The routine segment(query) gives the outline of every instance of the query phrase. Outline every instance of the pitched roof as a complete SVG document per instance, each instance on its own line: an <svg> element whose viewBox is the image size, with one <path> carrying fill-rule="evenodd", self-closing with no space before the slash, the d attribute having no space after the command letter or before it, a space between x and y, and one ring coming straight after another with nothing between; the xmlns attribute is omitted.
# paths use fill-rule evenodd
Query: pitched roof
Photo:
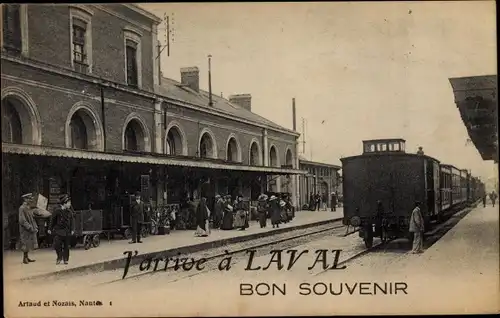
<svg viewBox="0 0 500 318"><path fill-rule="evenodd" d="M162 77L161 81L161 85L156 86L156 92L161 95L192 104L196 106L199 106L211 109L209 105L209 93L200 89L199 92L197 92L175 80L168 78ZM272 128L295 134L297 134L297 132L281 126L240 106L237 105L230 102L225 98L212 94L213 108L221 112L234 117L252 122Z"/></svg>

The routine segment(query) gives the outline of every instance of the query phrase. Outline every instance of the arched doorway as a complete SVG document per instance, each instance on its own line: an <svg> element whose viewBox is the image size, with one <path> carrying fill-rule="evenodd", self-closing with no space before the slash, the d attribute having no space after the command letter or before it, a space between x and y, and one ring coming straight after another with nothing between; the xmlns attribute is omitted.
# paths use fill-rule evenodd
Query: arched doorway
<svg viewBox="0 0 500 318"><path fill-rule="evenodd" d="M130 120L127 124L125 131L124 138L124 149L130 151L146 151L145 138L145 132L143 127L139 120L134 118Z"/></svg>
<svg viewBox="0 0 500 318"><path fill-rule="evenodd" d="M239 148L235 138L233 137L231 137L228 142L227 147L227 152L226 157L227 155L227 161L234 162L238 162L240 161L239 154Z"/></svg>
<svg viewBox="0 0 500 318"><path fill-rule="evenodd" d="M215 159L217 158L216 153L215 143L213 138L212 137L208 132L204 132L201 137L199 147L199 156L202 158L211 158Z"/></svg>
<svg viewBox="0 0 500 318"><path fill-rule="evenodd" d="M253 166L259 166L261 165L260 154L260 150L258 145L257 142L253 141L250 147L249 164Z"/></svg>
<svg viewBox="0 0 500 318"><path fill-rule="evenodd" d="M330 205L329 202L329 198L330 198L329 194L328 183L324 181L323 180L320 184L320 194L323 202L328 206ZM324 202L324 200L326 197L326 202Z"/></svg>
<svg viewBox="0 0 500 318"><path fill-rule="evenodd" d="M169 129L167 134L166 145L166 154L175 155L182 155L183 153L183 139L180 131L179 128L174 126Z"/></svg>

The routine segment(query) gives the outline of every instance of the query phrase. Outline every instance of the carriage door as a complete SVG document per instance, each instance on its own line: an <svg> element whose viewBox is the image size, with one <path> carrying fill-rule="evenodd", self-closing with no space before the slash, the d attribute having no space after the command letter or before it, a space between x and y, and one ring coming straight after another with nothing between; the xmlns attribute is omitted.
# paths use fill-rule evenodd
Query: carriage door
<svg viewBox="0 0 500 318"><path fill-rule="evenodd" d="M435 215L436 211L435 204L436 199L435 201L436 196L434 184L434 166L431 161L427 160L424 161L425 179L426 197L427 203L428 215L431 216Z"/></svg>
<svg viewBox="0 0 500 318"><path fill-rule="evenodd" d="M433 162L433 181L435 197L434 204L434 215L438 214L440 210L441 195L440 186L440 167L438 163L437 162Z"/></svg>

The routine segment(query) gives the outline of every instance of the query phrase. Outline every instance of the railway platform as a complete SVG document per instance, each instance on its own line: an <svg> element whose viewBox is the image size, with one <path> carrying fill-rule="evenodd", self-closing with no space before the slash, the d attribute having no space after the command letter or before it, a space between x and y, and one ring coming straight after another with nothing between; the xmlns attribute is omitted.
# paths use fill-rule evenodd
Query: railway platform
<svg viewBox="0 0 500 318"><path fill-rule="evenodd" d="M62 272L74 272L90 270L99 271L110 269L125 258L122 252L137 250L140 255L159 253L167 251L177 253L188 253L245 241L307 227L328 223L343 217L343 211L340 207L336 212L324 211L297 211L294 219L289 223L280 225L280 229L273 229L269 221L267 228L261 229L257 221L251 221L249 228L244 231L234 230L212 230L209 237L194 237L194 230L185 230L173 231L168 235L158 235L145 237L142 244L129 244L129 240L102 240L100 246L85 251L81 245L71 249L69 265L55 265L55 253L53 249L49 248L37 250L29 254L37 261L28 265L21 264L22 253L18 251L4 251L4 277L8 280L26 279L31 277L55 274Z"/></svg>
<svg viewBox="0 0 500 318"><path fill-rule="evenodd" d="M413 292L417 294L421 292L423 296L421 301L425 301L427 314L432 312L437 314L452 313L498 313L500 309L500 273L499 244L499 207L488 205L484 208L481 204L470 212L438 241L426 250L423 254L409 255L402 270L408 274L408 278L412 283ZM432 293L427 292L432 289Z"/></svg>

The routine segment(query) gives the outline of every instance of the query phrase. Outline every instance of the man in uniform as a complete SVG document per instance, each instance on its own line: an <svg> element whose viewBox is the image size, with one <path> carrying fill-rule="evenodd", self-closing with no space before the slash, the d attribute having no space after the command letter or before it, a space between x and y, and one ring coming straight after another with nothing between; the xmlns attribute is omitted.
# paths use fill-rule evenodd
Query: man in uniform
<svg viewBox="0 0 500 318"><path fill-rule="evenodd" d="M132 234L132 240L130 244L138 243L142 243L140 235L141 227L141 223L144 219L144 204L141 200L141 193L136 191L135 196L135 201L131 204L130 211L131 222Z"/></svg>
<svg viewBox="0 0 500 318"><path fill-rule="evenodd" d="M29 193L22 196L23 202L19 209L19 223L20 239L21 249L23 252L23 264L28 264L36 261L29 258L28 253L38 247L37 237L38 227L34 218L33 210L29 204L32 201L33 197L31 193Z"/></svg>
<svg viewBox="0 0 500 318"><path fill-rule="evenodd" d="M413 210L410 218L409 229L410 232L414 233L413 248L411 252L415 254L423 252L423 244L424 224L424 220L420 208L420 202L416 200L415 204L415 208Z"/></svg>
<svg viewBox="0 0 500 318"><path fill-rule="evenodd" d="M55 208L50 221L48 233L50 234L54 233L54 246L57 255L56 264L60 264L64 260L64 264L68 264L69 258L69 253L71 236L74 234L74 223L73 214L71 208L71 199L66 193L59 198L59 205Z"/></svg>

